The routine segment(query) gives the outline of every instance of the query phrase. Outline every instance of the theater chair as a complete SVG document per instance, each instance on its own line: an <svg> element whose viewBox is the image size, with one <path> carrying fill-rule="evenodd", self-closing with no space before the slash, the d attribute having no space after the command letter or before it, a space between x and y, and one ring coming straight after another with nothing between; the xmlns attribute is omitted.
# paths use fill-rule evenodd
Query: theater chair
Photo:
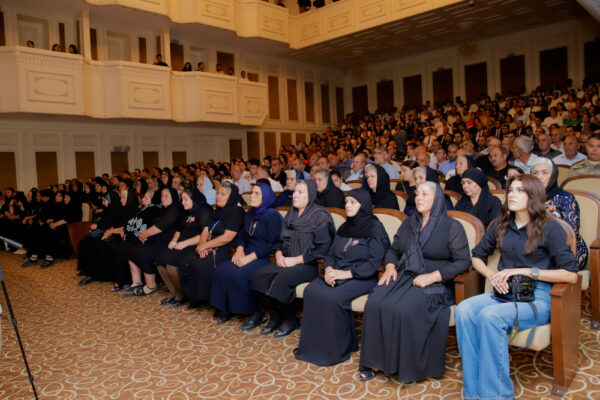
<svg viewBox="0 0 600 400"><path fill-rule="evenodd" d="M536 351L540 351L548 346L552 345L554 377L554 383L552 394L561 397L565 394L570 384L577 373L578 367L578 341L581 303L581 276L579 276L576 284L556 283L551 290L551 323L537 327L535 331L531 345L527 348ZM563 228L567 236L567 241L575 254L576 248L576 242L575 235L571 227L565 222L555 218ZM531 329L518 332L511 343L513 347L525 347L527 337ZM487 267L497 271L500 254L498 249L488 259ZM470 296L466 292L464 298L459 297L463 293L456 289L456 304ZM492 287L490 281L485 280L485 292L491 291ZM477 274L479 280L483 278L475 271L470 272Z"/></svg>
<svg viewBox="0 0 600 400"><path fill-rule="evenodd" d="M245 193L241 193L240 195L245 202L246 204L250 204L250 198L251 192L243 192Z"/></svg>
<svg viewBox="0 0 600 400"><path fill-rule="evenodd" d="M600 196L600 175L578 175L566 179L562 184L561 187L566 190L574 189L588 191Z"/></svg>
<svg viewBox="0 0 600 400"><path fill-rule="evenodd" d="M503 205L505 201L505 191L502 189L492 189L494 190L490 190L490 193L499 199Z"/></svg>
<svg viewBox="0 0 600 400"><path fill-rule="evenodd" d="M327 207L327 210L331 213L336 231L339 227L340 225L344 223L346 219L345 210L337 208L331 207Z"/></svg>
<svg viewBox="0 0 600 400"><path fill-rule="evenodd" d="M488 176L488 187L490 190L497 189L502 189L502 186L499 180L496 179Z"/></svg>
<svg viewBox="0 0 600 400"><path fill-rule="evenodd" d="M78 245L81 239L83 239L85 235L90 229L92 222L86 221L82 221L78 222L70 223L67 225L69 236L73 249L74 254L77 259L78 257Z"/></svg>
<svg viewBox="0 0 600 400"><path fill-rule="evenodd" d="M352 180L345 182L347 185L353 189L358 189L362 187L362 181L358 180Z"/></svg>
<svg viewBox="0 0 600 400"><path fill-rule="evenodd" d="M459 201L462 196L458 193L450 190L444 190L444 194L446 194L450 199L452 203L452 206L455 207L457 202Z"/></svg>
<svg viewBox="0 0 600 400"><path fill-rule="evenodd" d="M397 190L393 190L393 192L396 196L400 210L404 210L406 206L406 203L408 198L408 194L402 191Z"/></svg>
<svg viewBox="0 0 600 400"><path fill-rule="evenodd" d="M394 191L396 188L397 184L403 182L402 179L390 179L390 190Z"/></svg>
<svg viewBox="0 0 600 400"><path fill-rule="evenodd" d="M600 329L600 196L586 191L571 189L567 190L574 195L579 205L580 211L580 227L579 232L589 249L589 258L585 269L579 272L582 277L582 291L590 288L591 300L591 327L595 329Z"/></svg>
<svg viewBox="0 0 600 400"><path fill-rule="evenodd" d="M559 186L562 186L563 182L568 178L570 171L570 167L569 165L557 164L558 171L558 175L557 182Z"/></svg>

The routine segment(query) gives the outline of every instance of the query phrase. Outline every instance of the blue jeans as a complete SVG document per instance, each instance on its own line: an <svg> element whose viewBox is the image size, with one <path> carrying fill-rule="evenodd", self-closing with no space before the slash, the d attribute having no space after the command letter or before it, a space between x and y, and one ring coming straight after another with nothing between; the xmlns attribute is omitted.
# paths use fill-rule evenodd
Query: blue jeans
<svg viewBox="0 0 600 400"><path fill-rule="evenodd" d="M455 310L456 331L458 344L462 359L463 379L463 390L465 399L512 399L514 395L514 386L509 374L508 334L511 330L516 311L513 303L504 303L492 298L493 292L488 292L462 301ZM550 320L550 290L554 284L538 281L536 286L534 303L538 310L537 326L547 324ZM528 303L517 303L519 320L519 330L524 330L532 327L535 319L534 312Z"/></svg>

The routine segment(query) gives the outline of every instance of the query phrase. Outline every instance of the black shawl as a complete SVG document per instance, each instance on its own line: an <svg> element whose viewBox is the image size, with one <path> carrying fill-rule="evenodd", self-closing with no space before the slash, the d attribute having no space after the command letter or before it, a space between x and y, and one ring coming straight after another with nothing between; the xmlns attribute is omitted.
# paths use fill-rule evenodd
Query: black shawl
<svg viewBox="0 0 600 400"><path fill-rule="evenodd" d="M558 184L558 169L555 163L551 160L552 166L552 173L550 179L546 188L546 201L549 201L562 191L562 188Z"/></svg>
<svg viewBox="0 0 600 400"><path fill-rule="evenodd" d="M215 220L224 220L229 215L234 212L235 207L237 207L239 192L237 185L231 184L227 186L230 190L230 193L227 202L224 207L216 206L215 213Z"/></svg>
<svg viewBox="0 0 600 400"><path fill-rule="evenodd" d="M367 191L363 189L352 189L347 195L347 197L352 197L361 204L361 207L354 217L347 217L345 222L338 228L337 234L344 237L361 238L374 238L383 236L388 237L383 226L377 217L374 216L372 211L373 207L371 197Z"/></svg>
<svg viewBox="0 0 600 400"><path fill-rule="evenodd" d="M307 187L308 191L308 203L301 216L298 216L298 209L294 207L291 208L284 221L284 229L281 234L286 234L289 232L290 237L288 250L289 254L298 255L302 254L313 246L313 236L314 232L321 229L326 226L329 228L331 238L335 235L335 230L333 220L329 211L325 208L315 203L317 196L317 190L316 183L310 180L303 180Z"/></svg>
<svg viewBox="0 0 600 400"><path fill-rule="evenodd" d="M488 181L487 177L482 171L477 168L468 168L461 177L473 180L481 188L481 192L475 205L472 204L472 200L466 195L463 195L456 205L454 210L466 212L473 215L479 219L485 227L496 217L501 205L500 200L490 193L488 187Z"/></svg>
<svg viewBox="0 0 600 400"><path fill-rule="evenodd" d="M332 180L330 175L326 188L321 192L317 192L316 197L316 201L318 205L325 207L344 208L344 200L345 198L343 193L340 189L336 187Z"/></svg>
<svg viewBox="0 0 600 400"><path fill-rule="evenodd" d="M384 168L376 164L371 164L376 168L377 178L377 182L376 191L374 192L368 187L366 173L363 179L363 188L367 189L371 197L373 207L378 208L385 208L399 210L399 207L397 199L395 195L390 188L390 181L388 173L386 172Z"/></svg>

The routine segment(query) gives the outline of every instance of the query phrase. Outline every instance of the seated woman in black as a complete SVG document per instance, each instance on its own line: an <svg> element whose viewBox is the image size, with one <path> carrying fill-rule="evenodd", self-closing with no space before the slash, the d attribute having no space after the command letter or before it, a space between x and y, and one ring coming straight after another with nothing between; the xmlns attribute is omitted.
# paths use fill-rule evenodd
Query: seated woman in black
<svg viewBox="0 0 600 400"><path fill-rule="evenodd" d="M183 291L191 303L190 308L196 308L201 301L209 301L213 274L217 265L231 258L231 250L234 244L234 239L244 224L244 210L237 205L239 194L238 188L235 184L226 181L218 189L216 195L216 209L211 213L207 223L202 231L199 242L195 249L197 254L187 265L179 265L179 272Z"/></svg>
<svg viewBox="0 0 600 400"><path fill-rule="evenodd" d="M418 381L431 377L439 377L444 374L446 345L450 315L450 307L454 302L454 278L469 269L470 259L467 238L461 223L447 216L443 191L440 186L431 182L418 184L416 200L417 212L403 222L395 236L394 241L384 258L385 271L366 303L364 316L360 363L360 380L371 380L379 370L390 376L396 376L400 382Z"/></svg>
<svg viewBox="0 0 600 400"><path fill-rule="evenodd" d="M136 243L129 251L127 259L128 259L131 274L132 284L128 290L124 292L124 296L141 296L150 294L156 292L158 289L156 282L156 266L155 261L158 254L166 248L176 229L182 214L181 207L176 190L171 188L163 188L161 191L161 200L162 210L152 226L140 233L138 237L139 243ZM145 279L142 282L142 271Z"/></svg>
<svg viewBox="0 0 600 400"><path fill-rule="evenodd" d="M103 203L105 210L78 244L78 264L77 268L79 272L78 276L83 276L79 283L80 287L95 281L109 281L114 280L107 265L109 265L109 255L115 239L112 233L117 233L117 229L123 227L129 219L133 217L137 211L138 205L138 200L136 195L131 191L127 190L118 195L113 191L106 194Z"/></svg>
<svg viewBox="0 0 600 400"><path fill-rule="evenodd" d="M461 196L465 194L464 193L461 182L462 180L462 174L469 168L475 167L475 161L470 155L459 154L456 159L455 175L448 179L445 186L445 190L450 190L460 194Z"/></svg>
<svg viewBox="0 0 600 400"><path fill-rule="evenodd" d="M487 176L483 172L477 168L468 168L462 175L462 186L465 193L457 203L454 210L466 212L475 216L482 222L484 227L487 227L492 220L496 217L502 205L500 199L489 193Z"/></svg>
<svg viewBox="0 0 600 400"><path fill-rule="evenodd" d="M376 286L378 277L377 270L381 266L386 252L390 245L388 236L383 225L372 213L373 208L370 195L363 189L354 189L347 194L345 207L347 218L345 223L340 226L324 263L324 278L319 277L313 280L304 291L303 326L301 331L299 347L296 351L296 358L322 366L338 364L348 359L352 352L359 350L355 331L351 300L368 293Z"/></svg>
<svg viewBox="0 0 600 400"><path fill-rule="evenodd" d="M336 187L332 180L328 170L322 169L317 169L314 173L314 180L317 186L317 195L316 204L325 207L344 208L344 194L340 189Z"/></svg>
<svg viewBox="0 0 600 400"><path fill-rule="evenodd" d="M161 301L162 305L170 304L171 309L181 306L185 301L185 295L181 289L178 266L185 265L195 256L195 247L199 243L202 230L207 226L212 208L207 204L205 199L198 189L194 188L185 188L181 194L181 201L185 214L183 219L177 230L168 245L168 248L159 253L156 259L157 268L160 275L169 290L170 296Z"/></svg>
<svg viewBox="0 0 600 400"><path fill-rule="evenodd" d="M258 292L262 307L269 312L270 318L268 325L260 332L266 335L277 330L274 337L284 337L299 328L299 321L295 316L292 303L296 296L295 287L302 283L309 282L318 276L316 260L326 256L335 233L333 220L329 212L323 207L316 204L317 192L317 185L314 181L302 180L297 183L293 197L293 206L284 219L279 240L274 246L276 263L268 265L256 271L252 278L252 289Z"/></svg>
<svg viewBox="0 0 600 400"><path fill-rule="evenodd" d="M54 264L56 256L61 255L65 256L69 250L65 247L69 243L69 238L67 224L74 222L81 221L82 215L81 204L71 202L71 198L70 194L58 191L55 195L55 201L45 219L45 223L41 224L34 234L29 240L27 247L29 252L29 259L27 263L36 264L39 256L44 255L46 256L41 268L47 268Z"/></svg>
<svg viewBox="0 0 600 400"><path fill-rule="evenodd" d="M439 185L439 177L436 171L428 167L417 167L413 170L413 174L415 185L417 186L426 181L428 181ZM413 205L409 207L408 200L404 212L409 216L413 215L416 211L416 206L413 199ZM451 200L448 195L444 194L444 197L447 210L452 210L453 206ZM413 193L414 197L416 195Z"/></svg>
<svg viewBox="0 0 600 400"><path fill-rule="evenodd" d="M372 202L374 208L383 208L399 210L398 202L395 194L391 190L389 176L383 167L375 164L367 164L364 169L363 188L368 189Z"/></svg>
<svg viewBox="0 0 600 400"><path fill-rule="evenodd" d="M113 241L110 250L107 255L108 262L104 266L102 274L107 273L110 279L116 283L110 291L116 292L124 288L129 288L131 281L131 274L129 264L127 259L130 249L140 243L139 242L138 236L144 231L153 225L157 217L161 214L162 210L159 203L152 203L152 199L156 198L154 190L148 190L142 198L141 205L141 209L121 227L111 228L105 231L102 240ZM91 274L91 279L98 279L95 275Z"/></svg>
<svg viewBox="0 0 600 400"><path fill-rule="evenodd" d="M252 186L249 205L254 208L246 213L244 227L238 236L236 242L236 250L231 260L217 265L214 272L211 291L210 304L218 310L219 318L218 323L223 323L230 319L234 314L245 315L251 315L247 322L242 325L241 330L253 329L262 323L264 316L263 312L258 309L251 286L252 273L269 263L269 254L280 233L282 219L280 213L271 208L277 197L270 187L262 182Z"/></svg>

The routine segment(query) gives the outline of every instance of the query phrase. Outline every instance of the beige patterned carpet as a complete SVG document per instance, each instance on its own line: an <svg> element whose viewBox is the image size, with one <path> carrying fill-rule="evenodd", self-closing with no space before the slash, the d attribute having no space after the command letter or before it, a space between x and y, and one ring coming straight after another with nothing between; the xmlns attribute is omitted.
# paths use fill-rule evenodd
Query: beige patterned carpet
<svg viewBox="0 0 600 400"><path fill-rule="evenodd" d="M358 353L345 363L334 367L319 367L295 360L292 351L298 344L298 331L283 340L260 336L258 330L247 333L239 332L241 319L235 319L222 326L216 324L208 307L195 310L165 308L158 304L165 292L141 298L128 298L110 292L109 283L94 283L83 288L78 286L74 260L61 262L47 270L19 268L21 257L1 252L0 260L40 399L170 399L270 399L277 400L300 399L460 399L462 386L459 355L453 329L450 334L446 360L447 371L443 379L402 385L381 375L366 384L357 380ZM586 296L580 327L580 370L566 398L579 399L600 399L600 333L589 329L589 302ZM549 399L552 385L552 356L549 350L538 353L528 351L512 355L511 365L518 398L525 399ZM12 327L3 320L0 360L0 400L33 399ZM3 313L8 314L2 297Z"/></svg>

